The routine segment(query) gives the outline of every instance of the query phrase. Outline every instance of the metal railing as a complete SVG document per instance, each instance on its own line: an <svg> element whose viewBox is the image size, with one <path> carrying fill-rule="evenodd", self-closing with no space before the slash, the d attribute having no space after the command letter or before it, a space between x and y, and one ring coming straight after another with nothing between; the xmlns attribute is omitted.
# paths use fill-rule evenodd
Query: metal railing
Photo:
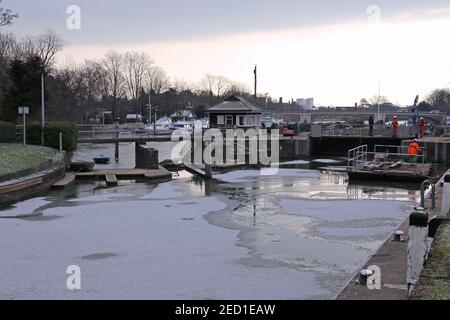
<svg viewBox="0 0 450 320"><path fill-rule="evenodd" d="M367 162L368 158L368 147L367 145L363 145L348 151L348 168L356 166L362 163L363 163Z"/></svg>
<svg viewBox="0 0 450 320"><path fill-rule="evenodd" d="M372 136L391 137L393 134L392 128L384 125L373 125L372 129L371 126L367 125L360 125L356 126L348 127L341 128L333 126L327 127L322 127L322 136L356 136L361 137L365 136L368 137Z"/></svg>
<svg viewBox="0 0 450 320"><path fill-rule="evenodd" d="M386 159L397 157L401 158L399 159L405 158L410 159L414 159L416 163L420 163L424 164L426 159L426 153L427 149L425 148L421 148L421 150L423 154L419 155L412 155L408 153L409 146L405 145L375 145L374 148L374 154L379 154L383 153L385 155ZM392 150L397 150L393 153Z"/></svg>
<svg viewBox="0 0 450 320"><path fill-rule="evenodd" d="M419 168L419 164L425 164L425 155L418 154L414 155L409 154L403 150L409 146L385 145L374 145L374 152L369 152L367 145L363 145L348 151L348 163L347 170L352 171L356 169L365 169L371 165L372 165L372 169L384 170L385 169L395 169L395 165L402 165L403 163L408 164L410 169L412 168L416 173ZM422 149L422 151L426 151L426 149Z"/></svg>
<svg viewBox="0 0 450 320"><path fill-rule="evenodd" d="M341 136L346 137L394 137L393 127L382 124L377 124L372 126L372 129L370 125L360 125L352 126L350 125L347 127L342 128L334 126L321 126L321 136L328 137L337 137ZM398 128L397 134L405 137L410 137L414 136L414 127L410 126L402 126Z"/></svg>
<svg viewBox="0 0 450 320"><path fill-rule="evenodd" d="M79 138L83 140L96 139L104 139L127 138L146 138L155 137L155 132L153 128L149 129L146 129L142 127L132 126L122 126L118 127L110 126L77 126ZM158 130L156 132L156 136L167 136L171 134L170 130L164 131Z"/></svg>

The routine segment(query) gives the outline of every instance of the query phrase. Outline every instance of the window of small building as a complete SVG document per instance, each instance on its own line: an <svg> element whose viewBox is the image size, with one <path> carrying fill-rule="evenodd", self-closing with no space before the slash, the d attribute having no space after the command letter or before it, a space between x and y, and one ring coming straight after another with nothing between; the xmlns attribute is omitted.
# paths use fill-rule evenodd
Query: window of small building
<svg viewBox="0 0 450 320"><path fill-rule="evenodd" d="M245 126L245 117L243 116L237 116L237 124L240 126Z"/></svg>
<svg viewBox="0 0 450 320"><path fill-rule="evenodd" d="M225 116L223 115L218 115L217 118L217 124L220 125L225 125Z"/></svg>
<svg viewBox="0 0 450 320"><path fill-rule="evenodd" d="M252 127L257 125L257 117L253 115L251 116L246 116L245 119L245 126L247 126Z"/></svg>
<svg viewBox="0 0 450 320"><path fill-rule="evenodd" d="M226 125L228 126L232 126L234 125L233 116L231 115L227 115L226 118Z"/></svg>

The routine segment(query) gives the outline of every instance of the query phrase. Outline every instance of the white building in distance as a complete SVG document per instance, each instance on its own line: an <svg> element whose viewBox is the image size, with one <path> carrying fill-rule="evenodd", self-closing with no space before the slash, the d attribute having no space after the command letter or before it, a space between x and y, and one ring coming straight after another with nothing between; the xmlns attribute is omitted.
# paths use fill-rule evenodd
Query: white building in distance
<svg viewBox="0 0 450 320"><path fill-rule="evenodd" d="M300 98L298 99L297 100L297 105L305 110L313 110L314 108L314 98L308 98L306 99Z"/></svg>

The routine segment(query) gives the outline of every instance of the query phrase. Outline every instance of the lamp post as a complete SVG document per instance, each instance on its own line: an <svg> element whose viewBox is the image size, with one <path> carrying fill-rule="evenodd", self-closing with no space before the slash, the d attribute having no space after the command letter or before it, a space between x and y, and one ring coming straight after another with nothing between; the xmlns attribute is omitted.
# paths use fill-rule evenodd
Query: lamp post
<svg viewBox="0 0 450 320"><path fill-rule="evenodd" d="M41 74L41 145L43 146L45 142L44 138L45 120L45 78L44 71L42 71Z"/></svg>
<svg viewBox="0 0 450 320"><path fill-rule="evenodd" d="M151 123L152 115L152 110L155 110L154 120L153 125L154 136L156 136L156 127L157 111L159 107L157 106L153 107L151 104L147 104L147 106L149 110L149 123Z"/></svg>
<svg viewBox="0 0 450 320"><path fill-rule="evenodd" d="M157 111L159 107L157 106L156 105L153 109L155 110L154 121L153 128L154 126L154 136L156 136L156 127L157 115Z"/></svg>
<svg viewBox="0 0 450 320"><path fill-rule="evenodd" d="M381 90L381 80L379 83L378 91L377 108L377 122L380 121L380 106Z"/></svg>

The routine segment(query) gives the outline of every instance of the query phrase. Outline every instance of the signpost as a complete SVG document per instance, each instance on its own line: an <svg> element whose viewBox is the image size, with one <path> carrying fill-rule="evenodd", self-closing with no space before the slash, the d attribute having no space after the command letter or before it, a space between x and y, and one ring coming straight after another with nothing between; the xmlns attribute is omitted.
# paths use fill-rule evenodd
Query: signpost
<svg viewBox="0 0 450 320"><path fill-rule="evenodd" d="M20 106L18 109L18 111L19 115L23 115L23 144L25 147L26 143L26 115L30 114L29 113L29 107L25 106Z"/></svg>

